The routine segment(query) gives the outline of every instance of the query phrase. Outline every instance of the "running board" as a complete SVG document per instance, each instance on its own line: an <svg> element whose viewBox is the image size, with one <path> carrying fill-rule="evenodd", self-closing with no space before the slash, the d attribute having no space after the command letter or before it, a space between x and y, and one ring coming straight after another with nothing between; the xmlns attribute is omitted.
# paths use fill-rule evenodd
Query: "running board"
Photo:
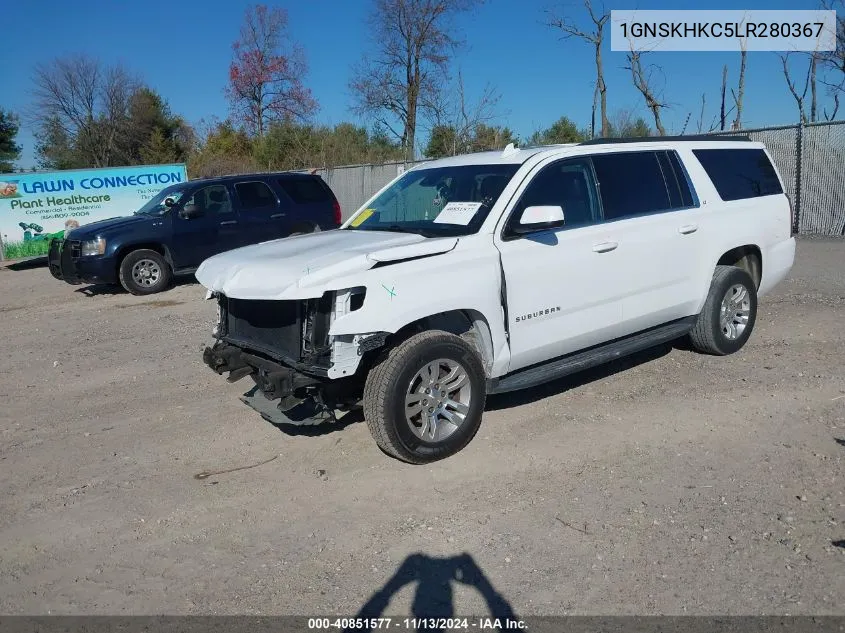
<svg viewBox="0 0 845 633"><path fill-rule="evenodd" d="M682 319L583 351L558 358L530 368L520 370L496 379L489 380L487 384L487 394L496 394L525 389L594 367L676 339L688 333L696 323L697 315Z"/></svg>

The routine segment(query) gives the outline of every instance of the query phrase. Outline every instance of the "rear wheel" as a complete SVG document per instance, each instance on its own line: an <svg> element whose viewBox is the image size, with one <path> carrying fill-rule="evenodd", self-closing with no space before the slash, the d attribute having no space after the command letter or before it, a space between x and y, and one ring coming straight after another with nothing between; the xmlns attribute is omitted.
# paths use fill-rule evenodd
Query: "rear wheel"
<svg viewBox="0 0 845 633"><path fill-rule="evenodd" d="M364 395L364 411L368 426L379 447L390 455L410 463L420 464L432 462L455 454L467 445L479 430L486 399L486 376L481 362L475 350L460 337L441 331L427 331L413 336L394 347L375 365L367 377Z"/></svg>
<svg viewBox="0 0 845 633"><path fill-rule="evenodd" d="M165 289L169 286L172 276L170 267L162 255L156 251L145 249L141 249L131 252L125 256L120 265L119 274L120 283L128 292L134 295L144 295L157 293Z"/></svg>
<svg viewBox="0 0 845 633"><path fill-rule="evenodd" d="M702 352L717 355L726 355L736 352L744 346L751 334L756 320L757 306L757 297L756 286L752 278L745 270L730 266L717 266L712 280L708 297L693 329L690 333L690 339L695 349Z"/></svg>

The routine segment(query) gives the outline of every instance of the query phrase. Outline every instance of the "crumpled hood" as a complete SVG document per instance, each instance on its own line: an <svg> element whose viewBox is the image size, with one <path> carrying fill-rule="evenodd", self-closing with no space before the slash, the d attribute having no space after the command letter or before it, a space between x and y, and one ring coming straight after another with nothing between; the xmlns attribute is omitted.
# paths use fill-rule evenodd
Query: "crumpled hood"
<svg viewBox="0 0 845 633"><path fill-rule="evenodd" d="M321 296L333 279L369 269L380 262L395 262L400 260L444 253L453 249L457 242L456 237L428 238L414 234L359 230L334 230L280 239L240 248L214 256L204 261L195 274L199 282L209 290L240 299L291 299Z"/></svg>

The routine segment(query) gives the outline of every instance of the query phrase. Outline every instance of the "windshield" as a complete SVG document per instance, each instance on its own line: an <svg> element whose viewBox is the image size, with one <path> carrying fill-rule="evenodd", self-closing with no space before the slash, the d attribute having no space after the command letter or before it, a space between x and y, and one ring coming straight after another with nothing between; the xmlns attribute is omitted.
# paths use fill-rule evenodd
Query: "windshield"
<svg viewBox="0 0 845 633"><path fill-rule="evenodd" d="M413 170L408 172L375 199L346 226L346 230L372 230L416 233L427 236L443 236L466 235L477 232L492 207L520 165L467 165Z"/></svg>
<svg viewBox="0 0 845 633"><path fill-rule="evenodd" d="M188 186L183 184L182 186L170 187L166 188L147 201L140 209L135 212L135 215L143 214L146 215L161 215L165 213L169 207L164 202L168 199L172 200L172 204L176 204L184 193Z"/></svg>

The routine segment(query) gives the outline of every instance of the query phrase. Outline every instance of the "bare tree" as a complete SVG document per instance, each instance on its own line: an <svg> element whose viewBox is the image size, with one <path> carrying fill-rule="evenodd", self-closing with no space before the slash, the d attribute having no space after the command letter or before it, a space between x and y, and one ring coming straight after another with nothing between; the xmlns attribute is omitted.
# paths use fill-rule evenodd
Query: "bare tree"
<svg viewBox="0 0 845 633"><path fill-rule="evenodd" d="M726 126L726 114L725 107L726 95L727 81L728 69L727 65L724 65L722 74L721 95L720 122L720 130L724 131Z"/></svg>
<svg viewBox="0 0 845 633"><path fill-rule="evenodd" d="M703 131L704 118L705 110L706 98L705 93L701 93L701 107L700 114L697 125L697 131L700 135Z"/></svg>
<svg viewBox="0 0 845 633"><path fill-rule="evenodd" d="M818 61L818 55L815 53L809 53L809 62L804 81L803 89L799 93L799 88L796 80L792 78L789 66L789 60L792 53L778 54L782 62L783 73L788 87L796 102L799 113L800 121L807 124L808 120L806 112L805 103L807 92L816 81L816 69ZM810 121L815 121L816 113L816 91L814 84L811 92L811 114Z"/></svg>
<svg viewBox="0 0 845 633"><path fill-rule="evenodd" d="M633 126L634 114L631 110L622 108L623 109L617 109L610 117L610 125L613 137L621 137L625 135L624 131L628 130Z"/></svg>
<svg viewBox="0 0 845 633"><path fill-rule="evenodd" d="M355 103L353 108L356 113L370 116L387 129L401 142L407 160L414 159L417 126L420 118L420 108L428 108L439 101L442 88L448 83L450 62L454 53L461 45L453 23L455 16L479 5L483 0L374 0L373 12L370 18L370 41L372 49L354 69L350 85Z"/></svg>
<svg viewBox="0 0 845 633"><path fill-rule="evenodd" d="M501 95L492 84L487 84L477 99L471 101L466 93L462 72L459 70L454 87L446 91L451 98L444 94L436 103L425 104L425 109L429 114L433 130L437 126L448 128L452 147L448 149L451 155L473 151L472 146L476 131L480 126L488 124L503 115L497 110Z"/></svg>
<svg viewBox="0 0 845 633"><path fill-rule="evenodd" d="M317 109L318 105L302 82L303 77L308 72L303 50L289 38L288 19L285 9L257 5L246 10L240 37L233 45L234 56L229 73L229 84L226 91L234 115L258 136L262 137L270 121L305 119Z"/></svg>
<svg viewBox="0 0 845 633"><path fill-rule="evenodd" d="M681 130L680 134L681 136L685 135L688 124L691 117L691 112L688 112Z"/></svg>
<svg viewBox="0 0 845 633"><path fill-rule="evenodd" d="M30 118L37 128L58 131L73 142L75 151L86 163L98 167L120 164L126 158L120 155L121 140L128 134L129 108L131 97L141 84L121 66L104 66L96 60L82 55L76 55L37 65L34 72L34 108Z"/></svg>
<svg viewBox="0 0 845 633"><path fill-rule="evenodd" d="M662 123L660 114L661 110L668 107L668 104L660 100L653 86L653 66L648 72L643 68L642 59L643 51L639 51L631 50L627 55L628 66L626 68L631 71L633 84L643 96L647 106L652 113L655 123L655 127L659 135L665 135L666 131Z"/></svg>
<svg viewBox="0 0 845 633"><path fill-rule="evenodd" d="M836 75L831 85L837 88L840 92L845 90L845 84L843 84L842 77L845 73L845 0L821 0L821 5L824 10L836 10L836 47L834 51L820 52L820 63Z"/></svg>
<svg viewBox="0 0 845 633"><path fill-rule="evenodd" d="M548 25L559 29L564 33L563 38L577 37L593 45L596 69L596 80L593 98L591 126L591 136L595 137L595 118L597 101L600 101L601 115L601 137L607 137L610 133L610 127L607 114L607 89L604 77L602 54L601 50L604 36L604 28L610 17L610 13L603 8L600 13L595 11L590 0L584 0L584 5L594 26L591 31L581 30L573 21L561 16L551 15Z"/></svg>
<svg viewBox="0 0 845 633"><path fill-rule="evenodd" d="M840 96L838 93L834 93L833 96L834 102L834 106L832 112L828 115L826 107L824 110L824 117L826 121L834 121L837 114L840 104Z"/></svg>
<svg viewBox="0 0 845 633"><path fill-rule="evenodd" d="M717 112L712 119L709 127L707 132L713 132L721 128L721 116L719 112ZM727 121L727 117L731 115L735 111L735 104L725 110L725 121Z"/></svg>
<svg viewBox="0 0 845 633"><path fill-rule="evenodd" d="M817 121L817 82L816 77L817 75L818 57L816 53L811 54L810 67L810 85L811 95L810 118L811 123Z"/></svg>
<svg viewBox="0 0 845 633"><path fill-rule="evenodd" d="M741 129L742 123L742 114L745 86L745 82L747 59L747 49L744 40L741 52L741 61L737 93L733 95L736 108L736 114L732 129Z"/></svg>
<svg viewBox="0 0 845 633"><path fill-rule="evenodd" d="M823 10L836 10L835 35L836 46L834 51L820 51L816 53L817 63L818 82L825 86L827 94L833 99L833 111L828 115L827 107L823 107L823 117L827 120L833 120L838 112L840 101L845 94L845 0L821 0L820 5ZM811 77L811 83L815 83L816 79Z"/></svg>

